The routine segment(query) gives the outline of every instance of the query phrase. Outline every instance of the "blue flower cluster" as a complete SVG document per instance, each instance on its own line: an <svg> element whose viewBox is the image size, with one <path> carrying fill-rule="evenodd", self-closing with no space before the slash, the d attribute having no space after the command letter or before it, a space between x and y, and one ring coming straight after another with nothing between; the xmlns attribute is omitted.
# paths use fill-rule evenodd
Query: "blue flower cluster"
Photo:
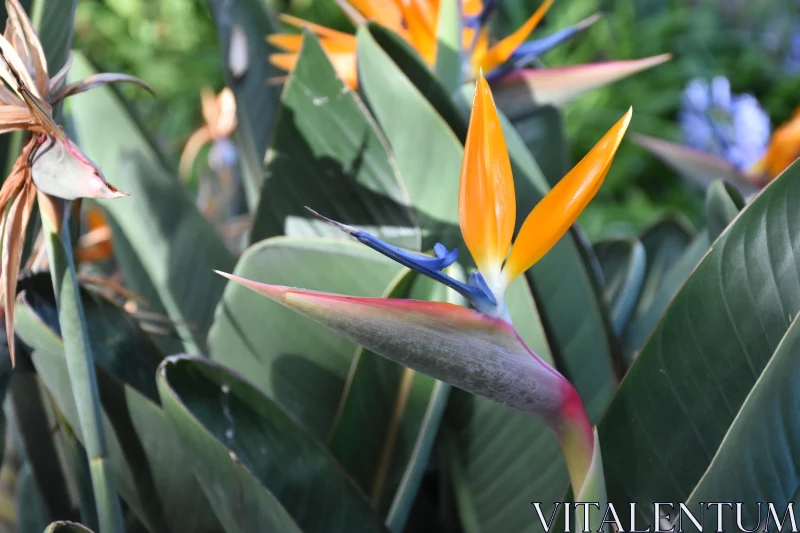
<svg viewBox="0 0 800 533"><path fill-rule="evenodd" d="M729 81L725 77L719 76L709 82L698 78L691 80L684 91L682 108L679 113L684 145L724 158L741 170L747 170L761 158L768 145L771 132L770 119L755 97L749 94L732 95Z"/></svg>

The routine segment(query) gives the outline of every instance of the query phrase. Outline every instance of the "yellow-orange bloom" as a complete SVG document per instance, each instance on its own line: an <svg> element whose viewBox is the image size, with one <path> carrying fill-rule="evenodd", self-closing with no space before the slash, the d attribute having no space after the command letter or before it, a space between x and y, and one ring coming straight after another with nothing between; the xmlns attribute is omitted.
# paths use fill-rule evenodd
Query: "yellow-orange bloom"
<svg viewBox="0 0 800 533"><path fill-rule="evenodd" d="M501 126L491 91L483 75L479 73L462 167L459 203L459 214L463 237L481 273L499 301L509 283L540 260L566 232L600 188L631 119L632 108L619 120L590 151L535 207L524 222L512 247L511 242L516 213L513 179Z"/></svg>
<svg viewBox="0 0 800 533"><path fill-rule="evenodd" d="M439 15L439 0L343 0L348 12L367 20L373 20L397 33L411 45L428 65L433 66L437 55L437 31ZM463 30L463 45L470 58L469 63L473 76L477 76L478 70L489 71L503 64L528 37L538 24L554 1L545 0L530 18L515 32L491 46L487 28L477 29L466 26ZM353 88L357 87L356 48L355 36L283 14L280 19L288 25L299 28L304 27L316 35L340 77L346 84ZM270 63L283 70L291 71L296 64L303 36L292 34L275 34L267 37L268 42L284 52L270 55ZM466 0L462 7L465 17L477 17L483 11L483 0Z"/></svg>

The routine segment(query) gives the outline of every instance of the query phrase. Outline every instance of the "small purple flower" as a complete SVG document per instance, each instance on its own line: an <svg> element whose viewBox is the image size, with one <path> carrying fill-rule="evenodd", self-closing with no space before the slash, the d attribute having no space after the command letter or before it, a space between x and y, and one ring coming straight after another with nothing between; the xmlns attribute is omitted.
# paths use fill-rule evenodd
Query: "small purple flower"
<svg viewBox="0 0 800 533"><path fill-rule="evenodd" d="M800 73L800 25L796 25L789 37L786 53L784 60L784 69L788 75L795 75Z"/></svg>
<svg viewBox="0 0 800 533"><path fill-rule="evenodd" d="M716 76L709 85L707 80L697 78L690 81L683 93L683 106L678 116L682 131L684 144L693 148L722 157L741 170L747 170L760 159L768 145L771 129L770 118L751 94L736 95L731 93L729 80L722 76Z"/></svg>

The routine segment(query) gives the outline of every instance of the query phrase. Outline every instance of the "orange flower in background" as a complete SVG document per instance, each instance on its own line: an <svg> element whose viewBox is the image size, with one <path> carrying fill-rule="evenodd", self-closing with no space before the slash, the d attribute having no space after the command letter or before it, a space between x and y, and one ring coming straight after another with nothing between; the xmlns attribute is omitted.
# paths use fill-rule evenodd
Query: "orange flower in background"
<svg viewBox="0 0 800 533"><path fill-rule="evenodd" d="M211 88L206 87L201 92L201 110L205 124L191 135L186 144L180 158L179 171L181 176L186 177L191 174L191 171L198 154L204 145L210 142L231 144L225 142L236 129L236 102L232 91L226 87L216 96ZM232 145L226 147L232 150Z"/></svg>
<svg viewBox="0 0 800 533"><path fill-rule="evenodd" d="M776 177L800 156L800 106L795 110L791 119L784 123L773 132L765 155L753 167L753 173L764 178L768 182Z"/></svg>
<svg viewBox="0 0 800 533"><path fill-rule="evenodd" d="M341 3L352 20L358 24L370 19L394 31L408 42L428 65L433 66L436 60L439 0L348 0ZM487 29L484 24L486 15L494 6L496 2L492 1L485 3L481 0L466 0L463 5L463 14L466 21L463 32L463 47L469 58L468 64L474 78L480 68L488 73L500 66L510 58L526 40L542 19L554 0L546 0L526 22L512 34L491 45ZM351 87L357 87L356 48L356 36L315 24L287 15L282 15L281 20L290 26L307 29L316 35L342 80ZM296 64L302 42L302 36L297 34L275 34L267 37L267 41L284 52L270 55L271 64L290 72ZM570 32L570 36L579 31L581 27Z"/></svg>

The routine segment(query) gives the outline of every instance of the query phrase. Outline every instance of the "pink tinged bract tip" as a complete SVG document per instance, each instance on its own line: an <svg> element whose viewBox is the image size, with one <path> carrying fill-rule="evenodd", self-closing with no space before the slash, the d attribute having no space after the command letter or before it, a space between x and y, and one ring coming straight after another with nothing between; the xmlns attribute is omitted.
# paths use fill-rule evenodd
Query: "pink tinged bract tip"
<svg viewBox="0 0 800 533"><path fill-rule="evenodd" d="M513 71L492 84L496 103L507 115L514 116L527 110L534 104L561 106L590 91L666 62L672 57L669 53L640 59L594 63L555 68L535 69L525 69Z"/></svg>
<svg viewBox="0 0 800 533"><path fill-rule="evenodd" d="M68 141L66 143L48 136L42 142L33 157L32 178L37 188L42 192L52 196L69 200L80 198L113 199L130 195L121 191L106 181L101 172L75 145Z"/></svg>
<svg viewBox="0 0 800 533"><path fill-rule="evenodd" d="M563 416L573 416L574 389L564 377L531 352L508 323L469 309L446 303L396 299L352 297L265 284L218 272L219 274L306 316L350 340L384 357L473 393L481 395L518 410L538 415L556 431L560 428Z"/></svg>

